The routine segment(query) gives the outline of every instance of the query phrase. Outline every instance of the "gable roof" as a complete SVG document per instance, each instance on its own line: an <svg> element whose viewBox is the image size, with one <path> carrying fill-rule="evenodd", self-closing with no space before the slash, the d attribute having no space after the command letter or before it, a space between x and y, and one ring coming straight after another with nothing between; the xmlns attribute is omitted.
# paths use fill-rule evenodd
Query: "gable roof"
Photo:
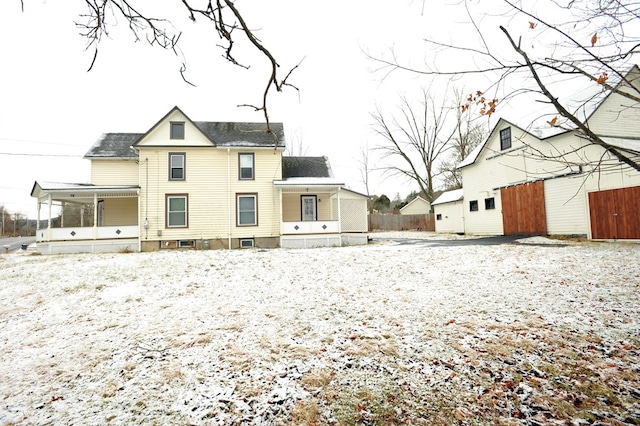
<svg viewBox="0 0 640 426"><path fill-rule="evenodd" d="M484 141L474 148L467 157L458 164L456 168L460 169L475 163L479 155L502 125L505 124L517 129L522 132L541 140L547 139L562 134L570 132L568 130L556 128L550 128L553 130L546 133L544 137L540 137L505 119L500 118Z"/></svg>
<svg viewBox="0 0 640 426"><path fill-rule="evenodd" d="M224 147L275 147L276 139L279 147L285 147L284 127L282 123L269 123L272 133L266 132L266 123L246 122L217 122L195 121L194 124L203 134L217 146Z"/></svg>
<svg viewBox="0 0 640 426"><path fill-rule="evenodd" d="M296 178L307 178L311 177L318 178L333 178L334 176L327 157L287 157L282 157L282 173L283 179Z"/></svg>
<svg viewBox="0 0 640 426"><path fill-rule="evenodd" d="M452 190L444 192L435 200L432 202L432 206L453 202L459 201L463 199L463 189L455 189L457 190Z"/></svg>
<svg viewBox="0 0 640 426"><path fill-rule="evenodd" d="M84 158L107 158L130 159L138 159L138 153L131 147L143 134L139 133L105 133L94 143L84 156Z"/></svg>
<svg viewBox="0 0 640 426"><path fill-rule="evenodd" d="M500 118L486 139L471 152L462 162L458 164L457 169L468 166L474 163L501 123L506 123L540 140L548 139L572 131L553 127L546 129L539 129L535 132L528 131L502 118ZM639 91L640 69L639 65L635 65L630 68L628 72L613 85L617 90L624 84L632 85ZM597 103L587 110L580 109L576 116L581 119L584 123L588 122L605 102L613 93L611 89L605 96L600 96L594 95L590 98L601 98ZM608 143L621 149L634 152L640 151L640 143L632 138L609 138ZM635 74L635 78L631 79ZM540 135L536 135L539 131Z"/></svg>
<svg viewBox="0 0 640 426"><path fill-rule="evenodd" d="M235 147L275 147L277 141L277 147L284 147L284 129L282 123L270 123L270 128L272 133L267 132L267 127L266 123L245 122L221 122L193 121L176 105L133 144L134 147L138 145L140 141L168 118L173 112L178 112L185 117L185 119L200 131L214 146Z"/></svg>
<svg viewBox="0 0 640 426"><path fill-rule="evenodd" d="M426 205L430 206L431 204L426 200L419 196L418 196L412 200L399 210L401 211L401 212L406 209L407 209L414 204L421 203L426 203Z"/></svg>
<svg viewBox="0 0 640 426"><path fill-rule="evenodd" d="M104 133L85 154L84 158L138 159L138 154L135 148L140 141L161 123L171 114L176 111L180 112L195 127L215 146L222 147L274 147L277 139L279 148L283 148L285 144L284 128L283 123L269 123L272 133L266 132L266 123L248 122L223 122L193 121L176 106L164 116L145 133Z"/></svg>

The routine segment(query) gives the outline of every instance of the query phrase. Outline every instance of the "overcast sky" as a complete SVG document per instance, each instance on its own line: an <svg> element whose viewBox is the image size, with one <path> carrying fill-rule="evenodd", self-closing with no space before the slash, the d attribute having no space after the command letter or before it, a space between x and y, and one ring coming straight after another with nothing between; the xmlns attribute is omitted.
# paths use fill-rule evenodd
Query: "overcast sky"
<svg viewBox="0 0 640 426"><path fill-rule="evenodd" d="M34 181L89 182L89 161L81 158L102 132L145 132L176 104L194 121L262 121L262 115L249 108L237 108L238 104L258 104L266 82L265 59L238 44L238 59L251 66L249 71L232 65L223 59L210 25L204 22L183 27L186 21L179 2L175 1L175 10L165 10L182 30L181 47L187 66L186 76L196 87L185 83L179 74L182 58L142 42L135 43L123 22L112 28L109 38L103 39L94 69L87 73L93 53L85 50L86 40L81 37L74 23L84 11L83 2L25 1L23 13L20 0L7 0L0 3L0 159L0 201L10 212L21 212L35 218L36 201L29 196ZM336 176L354 190L364 192L358 162L362 145L374 146L376 141L371 131L371 114L378 105L389 108L397 104L399 95L417 93L425 82L415 75L395 73L383 80L383 74L371 72L375 65L362 54L363 49L377 55L393 49L403 58L420 65L424 55L423 38L436 34L446 37L459 37L461 24L455 8L444 4L423 6L422 2L407 0L396 2L377 0L326 1L309 3L292 0L238 0L237 6L285 71L302 61L290 79L299 89L272 95L269 102L271 121L283 121L289 143L301 143L304 155L328 155ZM407 182L371 173L371 194L386 194L392 199L398 193L403 197L418 187ZM156 11L158 2L148 2Z"/></svg>

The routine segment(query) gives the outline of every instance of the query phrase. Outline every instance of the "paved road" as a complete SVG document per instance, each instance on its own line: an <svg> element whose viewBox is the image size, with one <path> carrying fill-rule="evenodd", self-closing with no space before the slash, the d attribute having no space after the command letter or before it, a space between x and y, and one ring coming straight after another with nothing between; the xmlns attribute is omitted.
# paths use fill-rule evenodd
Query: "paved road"
<svg viewBox="0 0 640 426"><path fill-rule="evenodd" d="M35 237L13 237L11 238L0 238L0 247L1 253L5 253L8 247L9 252L12 252L21 249L22 245L24 244L28 245L34 243L36 239Z"/></svg>
<svg viewBox="0 0 640 426"><path fill-rule="evenodd" d="M441 240L433 239L421 239L399 238L377 238L373 235L373 241L392 241L402 245L410 245L433 246L435 247L440 246L458 246L481 245L495 245L512 243L516 240L522 238L522 236L495 236L475 238L455 240L451 240L445 239Z"/></svg>

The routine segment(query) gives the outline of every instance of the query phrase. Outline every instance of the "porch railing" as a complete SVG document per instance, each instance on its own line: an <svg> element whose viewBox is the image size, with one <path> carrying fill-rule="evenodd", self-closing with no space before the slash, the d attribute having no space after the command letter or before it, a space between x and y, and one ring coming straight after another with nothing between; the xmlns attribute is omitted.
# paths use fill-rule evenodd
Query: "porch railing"
<svg viewBox="0 0 640 426"><path fill-rule="evenodd" d="M281 234L286 235L320 234L340 233L339 221L300 221L298 222L281 222Z"/></svg>
<svg viewBox="0 0 640 426"><path fill-rule="evenodd" d="M110 239L127 239L139 237L139 225L129 225L127 226L109 226L87 227L46 228L37 230L36 237L38 241L70 241Z"/></svg>

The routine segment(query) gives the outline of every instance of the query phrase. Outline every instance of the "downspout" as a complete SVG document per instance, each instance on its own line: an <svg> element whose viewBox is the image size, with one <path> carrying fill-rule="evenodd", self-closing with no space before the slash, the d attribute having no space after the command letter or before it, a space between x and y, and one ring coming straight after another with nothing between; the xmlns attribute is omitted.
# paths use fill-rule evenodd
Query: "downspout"
<svg viewBox="0 0 640 426"><path fill-rule="evenodd" d="M232 221L231 208L231 199L230 168L230 148L227 148L227 156L228 154L227 163L227 180L228 202L228 249L231 250L231 234L232 226L231 219Z"/></svg>
<svg viewBox="0 0 640 426"><path fill-rule="evenodd" d="M148 156L145 160L145 187L144 198L145 196L144 214L145 220L144 218L143 226L145 234L145 240L148 240L148 231L150 224L149 225L148 214L149 192L149 161ZM141 248L141 241L140 243L140 250Z"/></svg>

